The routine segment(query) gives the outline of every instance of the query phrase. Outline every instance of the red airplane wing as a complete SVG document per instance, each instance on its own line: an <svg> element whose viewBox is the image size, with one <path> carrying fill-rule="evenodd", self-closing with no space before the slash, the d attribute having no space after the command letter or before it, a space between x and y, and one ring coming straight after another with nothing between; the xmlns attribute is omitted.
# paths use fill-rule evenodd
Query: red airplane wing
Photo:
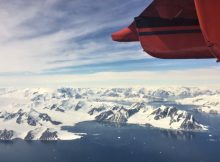
<svg viewBox="0 0 220 162"><path fill-rule="evenodd" d="M155 57L169 59L178 59L201 58L214 58L214 56L207 45L200 27L199 22L196 11L194 0L154 0L151 5L146 8L139 16L135 18L134 22L127 28L123 29L118 32L112 34L112 39L116 41L124 42L135 41L140 41L143 48L147 53Z"/></svg>

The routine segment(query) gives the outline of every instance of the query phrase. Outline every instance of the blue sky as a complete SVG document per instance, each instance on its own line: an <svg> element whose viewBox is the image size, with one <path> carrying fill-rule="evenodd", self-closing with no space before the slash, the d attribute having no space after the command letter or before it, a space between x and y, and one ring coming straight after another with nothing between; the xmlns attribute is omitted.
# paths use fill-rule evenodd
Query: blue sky
<svg viewBox="0 0 220 162"><path fill-rule="evenodd" d="M114 86L127 85L138 85L142 86L147 85L166 84L170 85L177 84L218 84L220 80L218 76L219 67L219 63L215 63L215 59L207 60L166 60L156 59L151 57L142 51L139 43L121 43L113 42L110 37L111 33L129 25L132 21L151 1L147 0L107 0L105 1L99 0L11 0L0 0L0 17L1 21L0 32L0 86L46 86L50 85L63 86L69 85L84 86L103 86L110 85ZM158 80L163 73L163 83ZM115 77L110 81L107 76ZM198 74L198 79L194 78ZM155 79L151 78L152 74ZM92 76L93 82L90 81Z"/></svg>

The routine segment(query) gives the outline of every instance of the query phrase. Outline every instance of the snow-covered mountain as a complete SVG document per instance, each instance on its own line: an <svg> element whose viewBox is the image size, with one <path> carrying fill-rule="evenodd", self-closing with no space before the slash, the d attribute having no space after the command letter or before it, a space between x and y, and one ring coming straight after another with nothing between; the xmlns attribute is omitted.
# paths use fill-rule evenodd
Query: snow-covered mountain
<svg viewBox="0 0 220 162"><path fill-rule="evenodd" d="M210 90L188 87L173 87L169 88L159 88L155 89L139 88L102 88L98 89L80 88L70 88L48 89L37 88L29 89L22 89L4 88L0 89L0 140L10 140L15 138L19 138L29 140L60 140L80 138L80 134L76 134L60 129L64 126L72 126L77 123L84 121L95 120L101 122L132 123L134 124L149 125L156 127L168 129L189 130L206 130L209 128L202 124L202 121L197 121L194 116L185 110L179 109L178 105L164 105L164 102L172 101L172 103L187 104L193 104L203 107L208 105L202 102L209 98L213 102L210 102L209 107L215 106L214 110L219 111L216 101L216 96L220 96L220 91L216 90Z"/></svg>

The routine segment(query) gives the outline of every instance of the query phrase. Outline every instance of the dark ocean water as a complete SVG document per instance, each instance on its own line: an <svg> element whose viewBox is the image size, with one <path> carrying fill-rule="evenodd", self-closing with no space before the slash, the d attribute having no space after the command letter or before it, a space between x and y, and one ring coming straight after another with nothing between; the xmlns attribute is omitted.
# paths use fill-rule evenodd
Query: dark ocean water
<svg viewBox="0 0 220 162"><path fill-rule="evenodd" d="M71 141L43 142L38 141L28 142L21 140L16 140L12 142L0 142L0 162L56 162L54 161L63 162L220 162L220 134L215 132L189 132L171 131L147 127L143 127L135 125L117 125L104 123L90 122L82 122L73 127L67 127L63 128L73 132L88 133L80 139Z"/></svg>

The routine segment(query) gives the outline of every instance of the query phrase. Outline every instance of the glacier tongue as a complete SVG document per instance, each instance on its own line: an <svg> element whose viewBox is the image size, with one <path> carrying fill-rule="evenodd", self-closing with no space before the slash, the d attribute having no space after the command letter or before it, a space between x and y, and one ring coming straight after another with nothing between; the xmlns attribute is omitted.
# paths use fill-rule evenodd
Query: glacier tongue
<svg viewBox="0 0 220 162"><path fill-rule="evenodd" d="M192 103L194 100L192 98L196 99L204 95L211 96L220 96L218 91L203 90L196 88L179 87L177 88L173 88L161 89L163 88L152 89L140 88L142 89L128 88L101 88L97 89L83 88L70 88L48 89L38 88L28 89L1 89L0 94L0 140L11 140L15 138L19 138L27 140L64 140L80 138L80 135L61 130L61 126L72 126L78 122L94 120L105 122L130 123L145 125L150 125L156 127L168 129L189 130L206 130L209 128L201 124L193 117L193 115L184 110L180 110L175 106L162 106L163 102L169 101L188 102ZM158 107L153 104L157 102L161 103ZM195 103L199 103L200 99Z"/></svg>

